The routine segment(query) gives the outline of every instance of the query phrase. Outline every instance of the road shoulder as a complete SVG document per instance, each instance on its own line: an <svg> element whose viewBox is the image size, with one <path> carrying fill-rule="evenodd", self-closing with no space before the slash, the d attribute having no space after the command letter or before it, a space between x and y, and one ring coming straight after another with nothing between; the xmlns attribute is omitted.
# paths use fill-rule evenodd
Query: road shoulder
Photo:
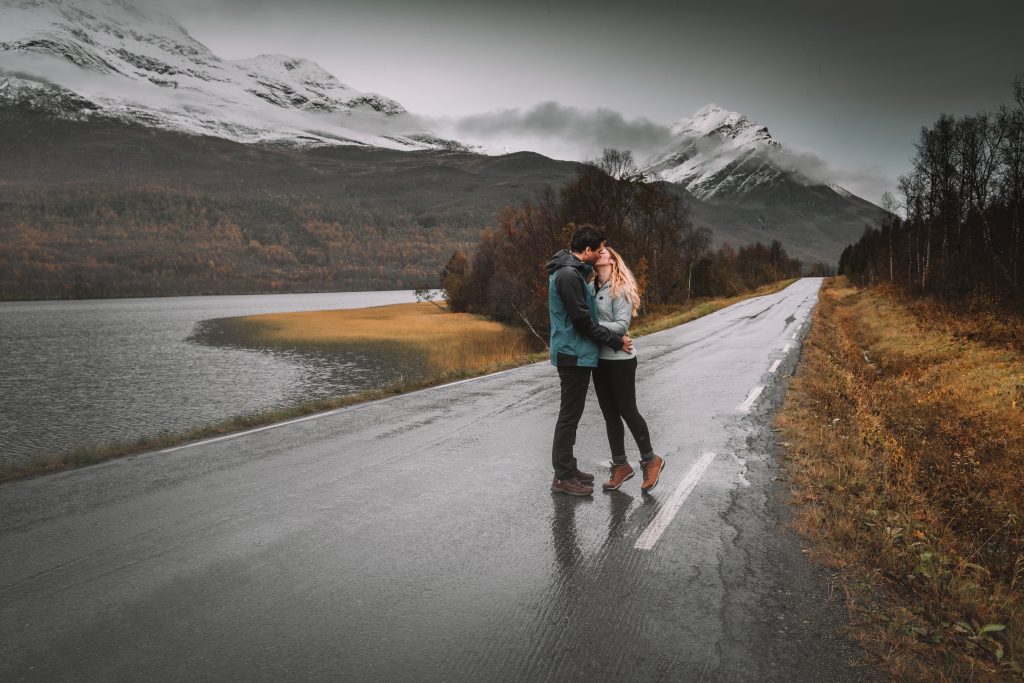
<svg viewBox="0 0 1024 683"><path fill-rule="evenodd" d="M723 619L730 644L741 655L736 659L761 662L762 671L725 673L754 674L761 680L796 681L828 680L834 682L879 680L878 674L866 664L866 654L843 633L849 621L844 596L833 576L823 567L808 560L805 543L792 527L793 511L788 503L789 489L780 472L781 451L772 418L781 407L790 375L799 360L795 353L784 364L776 381L770 382L744 430L734 435L734 452L745 461L748 485L733 490L731 504L723 519L735 536L722 562L723 582L727 588ZM731 659L723 654L724 663Z"/></svg>

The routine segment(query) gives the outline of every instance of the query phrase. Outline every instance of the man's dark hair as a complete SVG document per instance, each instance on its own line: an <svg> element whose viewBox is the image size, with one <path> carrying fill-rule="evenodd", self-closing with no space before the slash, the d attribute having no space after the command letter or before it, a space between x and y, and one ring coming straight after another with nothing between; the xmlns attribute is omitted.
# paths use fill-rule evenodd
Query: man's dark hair
<svg viewBox="0 0 1024 683"><path fill-rule="evenodd" d="M579 253L584 251L588 247L595 251L599 249L606 240L591 224L584 224L579 226L573 234L570 241L570 248L572 252Z"/></svg>

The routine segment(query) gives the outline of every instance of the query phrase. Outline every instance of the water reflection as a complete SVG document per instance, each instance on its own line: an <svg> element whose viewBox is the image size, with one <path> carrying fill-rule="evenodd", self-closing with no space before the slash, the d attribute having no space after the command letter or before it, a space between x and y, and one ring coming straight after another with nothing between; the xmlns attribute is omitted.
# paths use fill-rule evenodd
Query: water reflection
<svg viewBox="0 0 1024 683"><path fill-rule="evenodd" d="M214 318L276 312L346 308L413 302L412 291L289 295L230 296L0 303L0 465L26 461L39 452L62 452L77 446L91 446L185 431L238 416L388 385L411 372L409 365L385 358L285 350L269 353L240 347L188 343L198 321Z"/></svg>
<svg viewBox="0 0 1024 683"><path fill-rule="evenodd" d="M622 537L622 528L627 520L627 513L635 500L632 496L622 491L616 491L608 496L610 500L608 523L608 539L617 538Z"/></svg>
<svg viewBox="0 0 1024 683"><path fill-rule="evenodd" d="M550 518L553 551L557 564L561 570L561 576L563 580L570 578L580 565L582 557L576 525L576 516L577 508L593 504L593 497L579 497L553 493L551 497L553 508Z"/></svg>
<svg viewBox="0 0 1024 683"><path fill-rule="evenodd" d="M655 517L662 503L653 495L643 495L636 506L637 498L621 490L594 497L575 497L552 493L552 512L550 520L553 553L563 581L570 578L585 559L580 544L581 533L577 526L577 513L589 505L606 503L608 507L607 524L607 534L600 548L604 551L610 544L627 537L631 539Z"/></svg>

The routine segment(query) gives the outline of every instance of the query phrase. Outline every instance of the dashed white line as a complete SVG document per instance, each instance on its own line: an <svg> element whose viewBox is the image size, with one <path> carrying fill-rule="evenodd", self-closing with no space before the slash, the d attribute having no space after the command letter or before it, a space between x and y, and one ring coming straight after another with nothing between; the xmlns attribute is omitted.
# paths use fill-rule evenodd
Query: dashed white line
<svg viewBox="0 0 1024 683"><path fill-rule="evenodd" d="M652 549L696 485L715 457L715 453L705 452L689 470L668 501L659 511L653 520L639 537L634 546L637 550L648 550Z"/></svg>
<svg viewBox="0 0 1024 683"><path fill-rule="evenodd" d="M783 353L788 353L791 349L792 348L792 344L791 343L787 343L783 350L785 352Z"/></svg>
<svg viewBox="0 0 1024 683"><path fill-rule="evenodd" d="M773 373L777 370L781 363L781 360L775 360L769 370L769 373Z"/></svg>
<svg viewBox="0 0 1024 683"><path fill-rule="evenodd" d="M761 385L753 387L744 401L736 407L736 411L745 412L749 411L754 402L763 390L765 388Z"/></svg>

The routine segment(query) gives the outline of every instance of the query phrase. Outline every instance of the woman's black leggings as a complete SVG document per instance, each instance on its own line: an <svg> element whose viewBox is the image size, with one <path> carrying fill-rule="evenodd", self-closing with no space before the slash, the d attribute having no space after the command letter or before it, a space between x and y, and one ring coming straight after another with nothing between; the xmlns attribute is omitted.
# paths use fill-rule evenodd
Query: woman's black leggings
<svg viewBox="0 0 1024 683"><path fill-rule="evenodd" d="M653 449L647 424L636 407L635 380L637 358L625 360L610 360L600 359L598 367L594 370L593 379L600 407L604 417L614 464L622 464L626 462L623 420L629 428L641 455L653 453Z"/></svg>

